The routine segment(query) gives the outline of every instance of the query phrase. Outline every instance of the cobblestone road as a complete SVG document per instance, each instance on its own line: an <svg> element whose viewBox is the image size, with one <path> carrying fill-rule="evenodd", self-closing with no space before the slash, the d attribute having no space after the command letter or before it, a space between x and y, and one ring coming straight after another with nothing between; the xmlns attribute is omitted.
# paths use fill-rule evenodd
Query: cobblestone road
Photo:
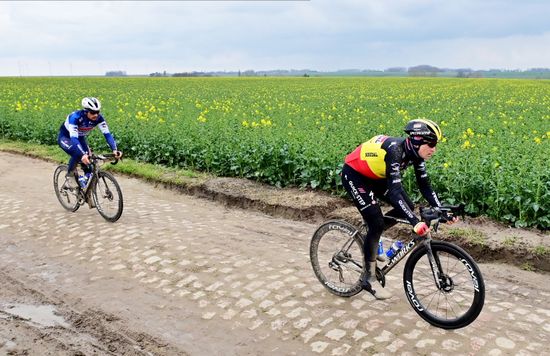
<svg viewBox="0 0 550 356"><path fill-rule="evenodd" d="M75 213L65 212L57 202L51 183L53 164L0 152L0 220L1 266L17 266L23 270L39 259L45 272L52 264L63 264L64 279L71 277L71 269L87 271L86 283L109 280L138 285L139 289L128 288L127 294L139 302L138 290L165 300L168 305L179 305L196 318L196 327L173 320L160 336L183 351L199 355L213 350L225 354L239 354L241 350L254 354L299 354L354 355L362 351L369 354L484 355L542 355L550 343L550 277L509 267L490 264L481 265L487 288L485 307L477 321L464 329L449 331L431 327L413 312L404 295L399 266L386 279L393 297L386 301L377 301L366 293L347 299L334 296L326 292L313 275L308 256L309 238L315 229L314 225L273 218L257 213L221 207L214 202L197 199L147 185L136 180L118 176L125 197L125 208L122 218L115 224L105 222L97 212L84 207ZM44 272L44 284L61 282ZM76 283L70 293L79 296L79 287ZM103 290L102 298L109 298L109 290ZM227 335L221 339L209 335Z"/></svg>

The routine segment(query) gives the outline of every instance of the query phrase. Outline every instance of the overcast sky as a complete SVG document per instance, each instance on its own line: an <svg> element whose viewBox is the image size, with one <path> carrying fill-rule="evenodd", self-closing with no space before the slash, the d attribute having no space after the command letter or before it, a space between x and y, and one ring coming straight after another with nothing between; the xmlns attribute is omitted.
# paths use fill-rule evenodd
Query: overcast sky
<svg viewBox="0 0 550 356"><path fill-rule="evenodd" d="M537 67L550 67L550 1L544 0L463 0L313 0L309 1L133 1L48 2L0 1L0 76L59 75L101 75L110 70L122 70L130 74L147 74L158 71L175 72L225 70L311 69L324 71L353 68L360 69L384 69L397 66L404 67L427 64L442 68L503 69L527 69Z"/></svg>

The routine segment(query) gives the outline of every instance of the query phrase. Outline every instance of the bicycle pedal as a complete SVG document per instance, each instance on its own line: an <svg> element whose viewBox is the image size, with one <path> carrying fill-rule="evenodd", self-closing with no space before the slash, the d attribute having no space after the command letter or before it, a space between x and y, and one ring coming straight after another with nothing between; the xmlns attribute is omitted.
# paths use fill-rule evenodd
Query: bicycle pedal
<svg viewBox="0 0 550 356"><path fill-rule="evenodd" d="M363 281L362 280L361 285L362 289L365 291L370 292L368 293L374 294L371 283Z"/></svg>

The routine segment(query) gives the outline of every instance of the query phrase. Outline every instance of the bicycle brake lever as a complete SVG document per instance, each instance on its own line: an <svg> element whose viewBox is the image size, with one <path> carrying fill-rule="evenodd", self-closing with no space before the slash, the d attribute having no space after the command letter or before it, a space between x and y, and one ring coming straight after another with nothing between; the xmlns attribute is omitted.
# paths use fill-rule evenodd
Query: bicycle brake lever
<svg viewBox="0 0 550 356"><path fill-rule="evenodd" d="M440 209L431 207L432 208L425 208L421 207L420 210L420 214L423 221L430 226L431 226L432 221L438 221L441 215L441 211Z"/></svg>
<svg viewBox="0 0 550 356"><path fill-rule="evenodd" d="M460 203L458 209L458 213L462 218L463 221L465 217L465 206L462 202L461 205Z"/></svg>
<svg viewBox="0 0 550 356"><path fill-rule="evenodd" d="M451 212L452 212L454 216L461 216L463 220L465 216L465 207L464 203L460 203L459 205L451 207Z"/></svg>

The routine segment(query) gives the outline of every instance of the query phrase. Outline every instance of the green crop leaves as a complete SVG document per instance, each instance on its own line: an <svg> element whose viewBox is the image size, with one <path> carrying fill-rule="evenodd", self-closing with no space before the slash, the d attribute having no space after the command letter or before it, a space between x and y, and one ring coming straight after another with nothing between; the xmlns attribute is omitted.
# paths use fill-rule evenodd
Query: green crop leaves
<svg viewBox="0 0 550 356"><path fill-rule="evenodd" d="M97 96L102 102L104 115L121 149L131 158L152 163L257 180L280 187L294 186L342 194L339 174L345 156L361 143L378 134L402 136L405 123L412 118L425 117L440 123L445 139L437 147L438 152L427 165L432 184L443 200L452 203L465 202L469 214L485 214L515 226L550 227L550 170L548 164L550 133L550 86L548 81L522 80L409 78L0 78L0 137L55 146L59 127L70 112L77 110L82 96ZM416 200L420 199L411 173L406 172L404 179L405 188ZM108 149L102 136L97 129L90 137L90 144L97 150Z"/></svg>

